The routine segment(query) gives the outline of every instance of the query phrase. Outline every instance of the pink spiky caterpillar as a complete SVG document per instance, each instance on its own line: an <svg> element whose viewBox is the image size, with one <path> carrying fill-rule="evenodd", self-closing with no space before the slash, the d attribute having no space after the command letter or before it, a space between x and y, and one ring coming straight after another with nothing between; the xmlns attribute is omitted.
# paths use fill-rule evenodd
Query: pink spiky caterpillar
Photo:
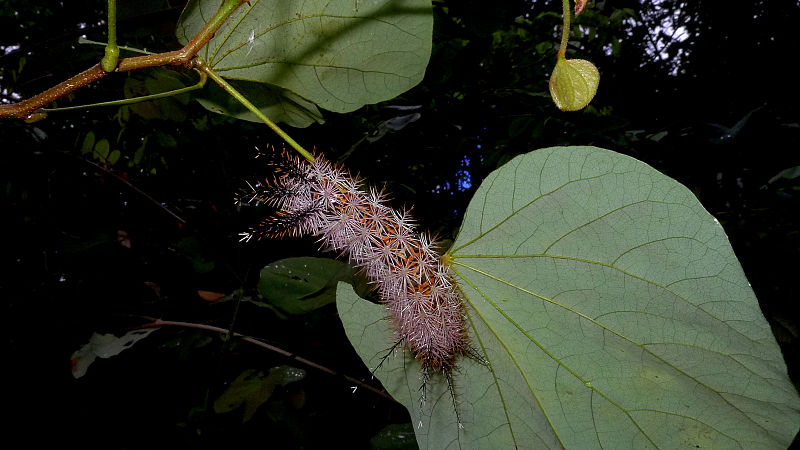
<svg viewBox="0 0 800 450"><path fill-rule="evenodd" d="M452 277L436 251L436 242L427 234L418 232L408 212L395 210L386 205L383 192L375 189L362 190L363 183L346 170L318 156L312 163L284 151L281 158L271 163L275 178L251 186L242 202L273 205L279 209L277 213L241 235L244 242L254 238L311 235L318 236L324 250L334 250L348 256L351 262L363 271L376 286L381 300L386 305L397 339L392 350L403 343L420 363L422 375L421 407L425 400L427 382L432 374L439 372L444 376L456 408L452 373L456 357L462 355L480 359L469 346L463 307Z"/></svg>

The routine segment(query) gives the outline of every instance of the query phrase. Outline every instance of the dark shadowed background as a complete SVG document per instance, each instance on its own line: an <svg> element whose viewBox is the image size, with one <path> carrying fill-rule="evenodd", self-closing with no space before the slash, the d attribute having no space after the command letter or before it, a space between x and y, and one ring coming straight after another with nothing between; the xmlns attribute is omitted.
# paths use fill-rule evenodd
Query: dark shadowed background
<svg viewBox="0 0 800 450"><path fill-rule="evenodd" d="M180 327L162 329L119 356L95 362L82 379L73 379L69 357L96 332L121 334L149 317L231 327L239 294L256 301L259 270L272 261L291 256L320 256L312 239L238 244L238 234L267 212L235 207L233 197L247 179L265 175L253 149L282 144L267 127L210 113L188 96L147 103L55 113L40 122L0 121L0 185L2 189L0 275L5 383L5 429L32 444L50 439L80 447L147 448L177 445L241 447L317 448L344 441L354 448L415 446L414 438L386 440L388 435L411 432L403 407L336 377L245 342L225 340L213 332ZM423 83L398 98L344 115L325 113L326 124L287 130L297 141L343 163L374 185L385 186L396 206L411 206L420 224L445 240L454 238L469 199L485 175L518 154L553 145L596 145L636 157L688 186L724 227L779 342L795 384L798 379L798 261L800 251L800 95L793 65L800 52L798 0L595 1L576 19L568 56L592 60L602 73L598 94L586 111L565 114L554 107L546 89L559 39L561 1L435 1L434 51ZM96 63L103 47L77 44L80 37L105 41L105 2L0 1L0 102L13 102L35 94ZM347 341L333 305L294 315L252 301L242 301L233 328L339 372L377 386ZM179 47L172 33L183 4L176 0L119 1L119 43L158 52ZM241 373L251 369L265 373L282 364L305 369L304 379L278 387L246 423L241 412L215 413L214 402ZM62 107L140 95L159 72L153 70L108 77L59 102ZM192 74L175 70L169 76L192 85Z"/></svg>

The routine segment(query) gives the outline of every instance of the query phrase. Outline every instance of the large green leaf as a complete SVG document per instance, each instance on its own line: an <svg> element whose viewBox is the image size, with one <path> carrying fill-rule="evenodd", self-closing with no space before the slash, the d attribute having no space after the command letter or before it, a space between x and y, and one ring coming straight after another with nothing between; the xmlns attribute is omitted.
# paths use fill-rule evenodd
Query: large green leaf
<svg viewBox="0 0 800 450"><path fill-rule="evenodd" d="M227 78L265 83L285 88L326 109L338 112L350 112L364 105L393 98L414 86L422 79L431 52L432 20L430 0L345 0L341 1L313 0L251 0L235 11L199 54L221 75ZM190 0L181 16L176 31L179 41L185 44L195 35L219 7L219 0Z"/></svg>
<svg viewBox="0 0 800 450"><path fill-rule="evenodd" d="M638 160L606 150L588 147L545 148L516 158L488 176L474 196L451 252L453 270L463 294L472 344L489 361L486 367L463 357L456 375L458 407L464 429L459 431L449 396L441 380L434 380L423 413L419 412L419 366L408 357L389 358L376 375L395 398L407 406L417 427L420 448L760 448L785 448L792 442L800 421L800 400L786 373L783 358L723 230L688 189ZM373 368L394 338L382 307L358 299L348 287L340 285L337 302L348 337L366 363Z"/></svg>

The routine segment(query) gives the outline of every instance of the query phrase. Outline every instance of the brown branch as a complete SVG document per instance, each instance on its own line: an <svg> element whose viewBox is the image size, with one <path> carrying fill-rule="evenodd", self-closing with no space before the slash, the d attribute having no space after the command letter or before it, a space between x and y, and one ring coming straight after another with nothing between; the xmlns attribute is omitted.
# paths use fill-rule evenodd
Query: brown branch
<svg viewBox="0 0 800 450"><path fill-rule="evenodd" d="M106 76L107 74L99 63L81 73L72 77L65 81L35 96L16 103L0 105L0 118L13 118L28 119L35 110L76 90Z"/></svg>
<svg viewBox="0 0 800 450"><path fill-rule="evenodd" d="M225 21L245 0L228 0L223 3L215 14L187 44L179 50L149 55L124 58L120 59L115 72L125 72L147 68L169 65L182 66L189 68L194 67L194 59L197 54L208 42ZM36 110L85 86L104 77L108 74L99 63L90 68L49 89L34 96L16 103L0 105L0 119L6 118L31 119L35 117Z"/></svg>
<svg viewBox="0 0 800 450"><path fill-rule="evenodd" d="M339 373L331 369L296 355L290 352L275 346L266 343L254 338L238 333L219 327L204 324L178 321L169 321L153 318L150 319L153 321L142 325L136 328L159 328L163 326L174 326L211 331L226 335L230 334L245 341L295 360L307 366L344 379L391 401L396 402L386 391L378 389L352 377Z"/></svg>

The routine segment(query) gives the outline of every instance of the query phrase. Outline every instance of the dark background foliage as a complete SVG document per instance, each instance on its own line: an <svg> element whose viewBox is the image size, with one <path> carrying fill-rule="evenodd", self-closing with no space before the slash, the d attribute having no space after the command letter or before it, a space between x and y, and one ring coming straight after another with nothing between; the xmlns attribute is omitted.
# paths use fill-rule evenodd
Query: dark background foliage
<svg viewBox="0 0 800 450"><path fill-rule="evenodd" d="M41 122L0 121L0 178L3 226L0 282L6 381L6 428L30 443L53 439L65 444L109 448L163 447L170 444L237 447L247 444L310 449L344 441L352 449L413 443L413 437L385 442L386 430L410 433L404 408L360 388L354 395L349 382L240 341L229 342L208 331L165 327L120 356L96 362L82 379L72 379L69 356L96 332L121 334L147 316L227 327L233 323L236 301L207 301L198 296L200 290L255 298L259 269L283 257L318 254L312 239L238 244L236 235L266 212L234 207L233 196L246 180L266 173L253 162L254 148L281 144L265 126L236 121L206 111L188 96L137 105L54 113ZM484 176L515 155L551 145L596 145L632 155L686 184L725 228L786 357L792 379L798 381L797 262L800 252L800 178L776 177L781 171L800 165L800 118L796 77L787 65L800 51L793 27L800 22L800 5L796 0L728 1L595 1L576 19L568 56L592 60L602 72L599 93L585 112L559 113L546 93L558 40L561 2L541 0L487 2L436 0L434 49L424 82L399 98L345 115L325 114L326 124L289 132L302 143L342 162L373 184L386 187L396 206L411 206L421 225L445 239L453 239L468 201ZM0 0L0 101L9 102L30 96L88 67L102 57L102 47L77 44L79 36L104 41L105 2L31 2ZM290 315L243 300L235 317L234 328L340 372L376 385L347 342L332 304L303 315ZM305 379L279 388L246 424L239 413L215 414L212 403L244 369L268 370L283 363L306 369ZM172 32L183 3L169 0L124 1L120 1L120 41L126 45L156 51L177 48ZM59 102L62 107L139 95L166 73L189 86L193 74L161 69L109 77ZM386 130L387 120L416 113L420 116L400 130Z"/></svg>

